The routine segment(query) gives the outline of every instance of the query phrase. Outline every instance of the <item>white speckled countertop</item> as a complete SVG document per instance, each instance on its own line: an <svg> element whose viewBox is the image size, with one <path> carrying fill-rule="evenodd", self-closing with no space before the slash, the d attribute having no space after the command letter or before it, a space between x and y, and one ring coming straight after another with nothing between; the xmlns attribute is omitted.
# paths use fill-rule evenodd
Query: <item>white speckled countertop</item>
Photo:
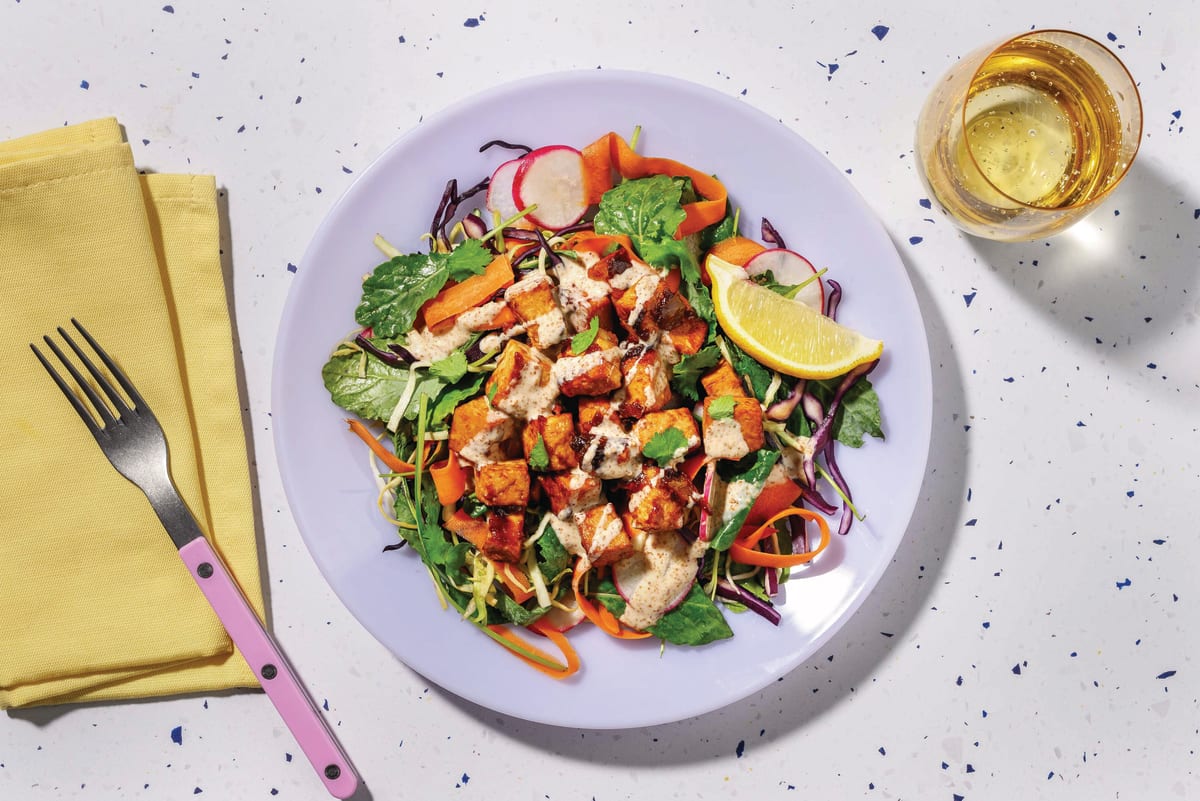
<svg viewBox="0 0 1200 801"><path fill-rule="evenodd" d="M1019 0L1003 5L830 3L609 3L526 7L522 4L158 2L125 5L5 0L0 6L0 137L108 115L119 116L143 169L215 173L227 202L236 322L245 370L274 631L335 726L375 799L879 798L884 799L1151 799L1200 797L1197 767L1200 633L1196 584L1200 433L1200 153L1189 120L1200 111L1197 5L1186 1L1111 4ZM399 663L346 612L318 573L289 514L273 456L269 376L280 312L308 241L333 202L386 145L430 113L496 83L549 71L597 67L654 71L713 87L780 118L841 168L884 223L902 254L926 320L934 378L933 440L920 502L894 563L866 604L820 653L771 688L718 712L673 725L613 732L568 731L499 716L445 694ZM925 206L912 155L913 120L931 84L952 61L985 41L1033 27L1072 28L1109 43L1139 81L1146 116L1141 153L1125 183L1078 229L1051 240L1005 246L967 238ZM263 694L232 693L204 697L12 711L0 723L0 799L322 798L322 789Z"/></svg>

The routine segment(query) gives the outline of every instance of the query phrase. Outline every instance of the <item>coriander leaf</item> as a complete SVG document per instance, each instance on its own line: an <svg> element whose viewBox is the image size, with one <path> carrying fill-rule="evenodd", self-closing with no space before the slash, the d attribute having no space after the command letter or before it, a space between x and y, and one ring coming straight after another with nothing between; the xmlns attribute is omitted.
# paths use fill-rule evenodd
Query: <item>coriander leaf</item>
<svg viewBox="0 0 1200 801"><path fill-rule="evenodd" d="M658 432L647 442L642 451L644 456L657 462L660 467L665 467L673 460L686 453L688 445L688 440L685 434L673 426Z"/></svg>
<svg viewBox="0 0 1200 801"><path fill-rule="evenodd" d="M733 417L734 410L736 405L735 399L731 396L720 396L712 400L708 407L708 411L709 417L713 420L719 420Z"/></svg>
<svg viewBox="0 0 1200 801"><path fill-rule="evenodd" d="M717 365L721 358L720 350L714 345L707 345L695 354L685 354L672 368L671 386L680 394L689 400L695 402L700 401L699 386L701 377L711 368Z"/></svg>
<svg viewBox="0 0 1200 801"><path fill-rule="evenodd" d="M529 465L533 470L540 471L546 471L549 467L550 462L548 453L543 436L539 434L537 440L531 449L528 461Z"/></svg>
<svg viewBox="0 0 1200 801"><path fill-rule="evenodd" d="M547 530L536 540L538 566L545 578L551 582L570 567L571 560L570 555L560 541L553 527L548 526Z"/></svg>
<svg viewBox="0 0 1200 801"><path fill-rule="evenodd" d="M599 316L593 316L590 321L588 328L572 337L570 345L571 351L578 356L588 349L594 342L598 334L599 328Z"/></svg>
<svg viewBox="0 0 1200 801"><path fill-rule="evenodd" d="M485 517L488 511L488 507L480 501L473 491L464 495L462 499L462 510L469 516L475 519L481 519Z"/></svg>
<svg viewBox="0 0 1200 801"><path fill-rule="evenodd" d="M878 395L867 378L863 376L842 397L832 428L832 433L835 440L850 447L862 447L866 435L884 440ZM832 399L841 380L837 378L818 382L810 382L809 389L826 407Z"/></svg>
<svg viewBox="0 0 1200 801"><path fill-rule="evenodd" d="M627 181L603 193L593 227L598 234L625 234L629 236L636 250L642 255L644 243L674 239L675 234L686 216L681 204L682 187L666 175L655 175L649 177Z"/></svg>
<svg viewBox="0 0 1200 801"><path fill-rule="evenodd" d="M499 387L498 383L494 382L487 386L486 391L486 395L489 401L490 402L494 401L494 398L498 391Z"/></svg>
<svg viewBox="0 0 1200 801"><path fill-rule="evenodd" d="M370 326L376 336L391 337L408 332L412 327L421 306L436 295L450 279L458 281L483 273L492 256L479 241L468 239L449 253L428 253L401 255L379 265L363 284L363 295L355 313L356 322L364 326Z"/></svg>
<svg viewBox="0 0 1200 801"><path fill-rule="evenodd" d="M364 365L362 355L356 353L333 357L322 367L322 379L335 404L365 419L387 421L410 380L409 369L393 367L377 359L367 358Z"/></svg>
<svg viewBox="0 0 1200 801"><path fill-rule="evenodd" d="M466 374L468 365L466 357L462 350L456 350L448 356L431 364L429 368L429 372L450 384L457 382Z"/></svg>
<svg viewBox="0 0 1200 801"><path fill-rule="evenodd" d="M496 592L497 605L496 609L505 621L524 626L534 622L548 612L550 607L540 607L530 610L519 604L505 592Z"/></svg>
<svg viewBox="0 0 1200 801"><path fill-rule="evenodd" d="M720 611L697 583L693 583L689 593L677 607L667 613L658 621L647 629L654 635L667 642L678 645L699 646L718 640L732 637L733 633Z"/></svg>
<svg viewBox="0 0 1200 801"><path fill-rule="evenodd" d="M460 404L478 395L486 374L478 374L472 374L467 378L454 386L446 389L433 402L430 413L430 426L439 426L449 417Z"/></svg>
<svg viewBox="0 0 1200 801"><path fill-rule="evenodd" d="M728 550L744 524L755 501L761 493L767 478L780 455L778 452L764 449L746 457L737 464L738 473L731 480L725 490L724 498L728 499L731 490L737 489L737 494L743 501L736 509L719 508L714 510L720 514L720 525L709 546L716 552Z"/></svg>

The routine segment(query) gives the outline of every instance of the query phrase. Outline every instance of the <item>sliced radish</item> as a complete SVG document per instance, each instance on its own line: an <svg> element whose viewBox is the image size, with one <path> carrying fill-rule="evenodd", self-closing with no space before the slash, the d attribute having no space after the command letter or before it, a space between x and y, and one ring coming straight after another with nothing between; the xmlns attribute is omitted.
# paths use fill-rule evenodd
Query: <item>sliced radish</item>
<svg viewBox="0 0 1200 801"><path fill-rule="evenodd" d="M748 275L755 276L768 271L772 272L775 282L782 285L797 285L812 279L794 298L819 312L824 312L824 287L820 278L813 278L818 272L809 261L795 251L779 248L773 248L761 252L752 257L744 266Z"/></svg>
<svg viewBox="0 0 1200 801"><path fill-rule="evenodd" d="M585 617L583 612L577 605L573 611L567 611L553 606L541 619L545 621L553 630L560 632L564 632L569 630L580 623Z"/></svg>
<svg viewBox="0 0 1200 801"><path fill-rule="evenodd" d="M519 210L514 197L514 180L523 159L517 158L503 163L494 171L489 182L486 200L486 205L489 210L499 214L502 219L508 219L515 215Z"/></svg>
<svg viewBox="0 0 1200 801"><path fill-rule="evenodd" d="M679 605L689 592L696 576L698 565L691 552L691 545L674 531L652 533L647 536L643 550L615 563L612 569L612 578L617 591L628 604L635 607L638 614L656 620L664 614Z"/></svg>
<svg viewBox="0 0 1200 801"><path fill-rule="evenodd" d="M513 181L513 198L519 210L536 204L537 209L528 215L531 221L549 230L558 230L578 222L587 211L588 205L584 189L584 164L582 154L573 148L561 144L538 148L522 158Z"/></svg>
<svg viewBox="0 0 1200 801"><path fill-rule="evenodd" d="M703 486L698 534L698 539L702 541L709 541L712 534L709 530L713 516L710 512L712 499L715 487L715 483L721 481L716 476L715 464L709 464L706 468L706 473Z"/></svg>

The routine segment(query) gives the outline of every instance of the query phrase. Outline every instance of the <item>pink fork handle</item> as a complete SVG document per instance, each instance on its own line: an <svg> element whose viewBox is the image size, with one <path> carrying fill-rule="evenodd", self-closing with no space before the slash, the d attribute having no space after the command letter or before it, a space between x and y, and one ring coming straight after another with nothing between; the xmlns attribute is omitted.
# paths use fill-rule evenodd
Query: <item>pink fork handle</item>
<svg viewBox="0 0 1200 801"><path fill-rule="evenodd" d="M355 792L359 779L325 719L317 709L291 667L248 603L226 568L205 538L199 537L182 547L178 553L250 667L260 679L262 686L330 794L344 800Z"/></svg>

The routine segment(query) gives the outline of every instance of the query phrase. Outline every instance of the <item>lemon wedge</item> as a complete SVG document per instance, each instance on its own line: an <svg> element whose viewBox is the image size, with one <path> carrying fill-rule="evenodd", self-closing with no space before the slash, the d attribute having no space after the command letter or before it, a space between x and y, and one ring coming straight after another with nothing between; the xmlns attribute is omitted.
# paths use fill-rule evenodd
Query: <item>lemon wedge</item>
<svg viewBox="0 0 1200 801"><path fill-rule="evenodd" d="M786 298L749 280L744 270L710 254L704 264L712 282L712 295L717 319L728 336L743 350L761 363L787 375L803 378L824 379L842 375L856 367L880 358L884 344L840 324L800 302Z"/></svg>

